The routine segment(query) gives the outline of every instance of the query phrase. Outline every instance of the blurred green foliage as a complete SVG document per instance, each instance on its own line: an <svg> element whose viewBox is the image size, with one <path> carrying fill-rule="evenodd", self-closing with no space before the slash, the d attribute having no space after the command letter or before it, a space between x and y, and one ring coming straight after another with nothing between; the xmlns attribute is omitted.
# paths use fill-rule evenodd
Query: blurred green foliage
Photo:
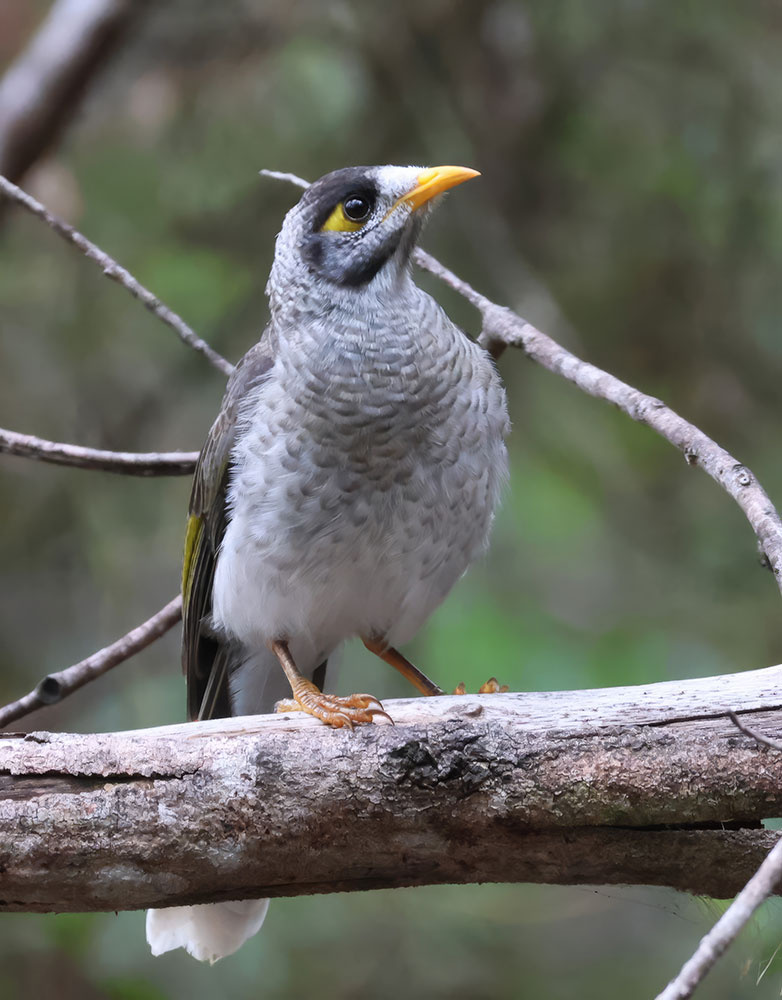
<svg viewBox="0 0 782 1000"><path fill-rule="evenodd" d="M151 8L142 28L100 81L59 150L26 183L156 291L220 351L235 359L257 338L265 322L264 288L277 228L297 191L255 176L262 166L310 176L350 163L463 162L480 168L485 179L455 194L433 222L424 244L488 295L508 304L584 356L670 403L753 468L773 497L782 497L779 451L782 263L782 20L774 3L502 0L401 0L397 3L178 0ZM501 361L514 423L511 481L488 558L466 577L408 652L441 684L477 686L492 672L519 690L644 682L762 666L780 660L780 596L758 563L752 533L729 498L649 431L509 352ZM275 901L262 934L237 955L210 970L177 953L154 961L145 950L142 915L2 916L0 995L152 1000L180 997L321 997L624 998L654 996L717 914L715 907L660 891L486 885ZM7 212L0 244L0 426L95 446L142 450L199 447L220 399L221 378L125 294L33 220ZM14 699L46 672L75 661L149 615L176 591L188 484L181 480L139 481L4 459L1 480L0 700ZM155 725L183 717L184 691L174 634L63 705L25 720L25 726L89 731ZM782 936L779 906L770 906L698 994L706 1000L778 997L782 981L780 958L755 982ZM399 680L359 649L349 650L340 686L391 696L407 693ZM454 317L475 333L476 318L464 301L421 276ZM26 39L2 39L6 62Z"/></svg>

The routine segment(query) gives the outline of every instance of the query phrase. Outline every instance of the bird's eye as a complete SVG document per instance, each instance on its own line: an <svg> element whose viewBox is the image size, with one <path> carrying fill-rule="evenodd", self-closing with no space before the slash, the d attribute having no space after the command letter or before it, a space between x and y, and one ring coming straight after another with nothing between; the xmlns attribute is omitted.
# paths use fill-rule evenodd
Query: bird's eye
<svg viewBox="0 0 782 1000"><path fill-rule="evenodd" d="M333 210L322 226L322 231L355 232L362 228L370 216L373 207L372 202L367 196L360 194L349 194Z"/></svg>
<svg viewBox="0 0 782 1000"><path fill-rule="evenodd" d="M343 208L345 216L352 222L364 222L370 213L370 206L369 202L365 197L357 195L351 195L346 198L343 203Z"/></svg>

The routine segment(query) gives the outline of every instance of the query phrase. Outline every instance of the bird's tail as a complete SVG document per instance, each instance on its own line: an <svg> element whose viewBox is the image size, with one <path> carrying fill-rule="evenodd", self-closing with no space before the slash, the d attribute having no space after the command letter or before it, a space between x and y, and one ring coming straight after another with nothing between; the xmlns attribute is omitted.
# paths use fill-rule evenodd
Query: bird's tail
<svg viewBox="0 0 782 1000"><path fill-rule="evenodd" d="M148 910L146 920L146 936L153 955L157 956L177 948L183 948L196 959L213 963L219 959L234 953L247 940L260 930L268 909L269 899L257 900L245 900Z"/></svg>
<svg viewBox="0 0 782 1000"><path fill-rule="evenodd" d="M153 955L157 956L178 948L183 948L196 959L212 963L235 952L246 941L260 930L268 909L269 899L235 901L147 910L146 936ZM233 715L273 712L275 702L289 695L290 689L273 653L265 650L246 661L231 673L231 701ZM306 663L302 672L311 676L315 664Z"/></svg>

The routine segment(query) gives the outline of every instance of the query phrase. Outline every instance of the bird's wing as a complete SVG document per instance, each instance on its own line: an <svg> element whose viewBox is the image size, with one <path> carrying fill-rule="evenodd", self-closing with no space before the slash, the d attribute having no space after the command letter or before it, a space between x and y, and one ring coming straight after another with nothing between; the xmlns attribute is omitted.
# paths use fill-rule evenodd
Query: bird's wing
<svg viewBox="0 0 782 1000"><path fill-rule="evenodd" d="M227 525L226 498L231 456L240 406L247 393L268 375L273 363L266 337L261 339L242 359L230 377L219 413L211 428L198 460L193 481L185 540L182 584L183 606L183 632L182 661L188 689L188 717L192 719L230 716L228 689L228 669L232 650L209 631L216 557Z"/></svg>

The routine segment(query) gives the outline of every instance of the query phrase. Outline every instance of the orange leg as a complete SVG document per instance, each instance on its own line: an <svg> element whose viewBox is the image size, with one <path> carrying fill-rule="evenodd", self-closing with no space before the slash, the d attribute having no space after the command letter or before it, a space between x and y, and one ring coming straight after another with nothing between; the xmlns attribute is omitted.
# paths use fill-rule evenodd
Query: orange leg
<svg viewBox="0 0 782 1000"><path fill-rule="evenodd" d="M381 702L373 696L365 694L356 694L346 697L341 697L323 694L316 685L302 676L291 655L286 640L275 640L268 645L276 655L291 686L294 700L278 702L276 710L284 712L294 710L303 711L336 728L347 727L351 729L357 724L372 723L376 715L383 716L392 721L387 713L383 710Z"/></svg>
<svg viewBox="0 0 782 1000"><path fill-rule="evenodd" d="M378 639L365 638L362 640L368 650L376 655L400 672L420 693L426 696L437 696L445 694L444 690L432 681L393 647L388 646Z"/></svg>

